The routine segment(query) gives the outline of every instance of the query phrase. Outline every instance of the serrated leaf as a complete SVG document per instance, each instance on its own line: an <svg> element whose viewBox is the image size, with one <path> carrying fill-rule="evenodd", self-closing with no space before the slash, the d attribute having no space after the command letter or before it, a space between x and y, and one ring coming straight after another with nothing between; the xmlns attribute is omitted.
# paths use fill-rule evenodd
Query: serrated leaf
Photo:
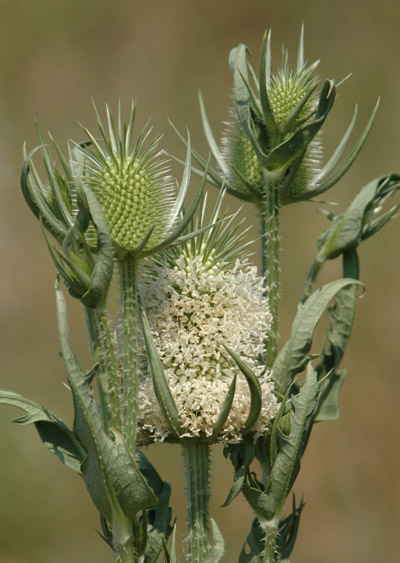
<svg viewBox="0 0 400 563"><path fill-rule="evenodd" d="M339 416L339 393L347 374L346 370L338 369L351 334L354 323L358 298L356 286L350 286L342 289L336 297L334 305L328 308L328 316L330 324L326 332L326 340L324 348L317 366L318 378L321 382L321 392L315 421L321 421L336 420ZM343 252L343 274L357 278L359 271L357 253L355 249Z"/></svg>
<svg viewBox="0 0 400 563"><path fill-rule="evenodd" d="M278 500L278 508L282 508L285 499L297 475L301 458L304 452L312 426L314 414L318 399L319 389L316 373L311 364L309 364L305 380L297 396L292 396L291 400L290 423L290 432L277 456L268 479L267 488L275 496L274 503Z"/></svg>
<svg viewBox="0 0 400 563"><path fill-rule="evenodd" d="M327 284L318 289L303 303L299 304L297 313L293 322L291 336L277 357L272 369L273 377L279 391L284 393L288 385L296 374L302 371L305 367L309 360L309 354L311 347L314 330L321 317L331 300L345 287L356 284L361 285L359 281L349 278L334 281Z"/></svg>
<svg viewBox="0 0 400 563"><path fill-rule="evenodd" d="M0 403L11 405L19 408L25 411L26 415L13 420L15 422L19 424L26 424L33 423L36 428L43 443L50 452L58 456L64 465L78 473L81 473L81 465L85 459L86 453L84 449L76 438L71 430L58 418L48 410L31 400L26 398L15 392L6 390L0 390Z"/></svg>
<svg viewBox="0 0 400 563"><path fill-rule="evenodd" d="M56 288L57 318L61 353L68 375L68 380L73 394L75 410L74 429L74 434L87 451L87 456L82 466L82 474L89 492L95 504L101 513L108 521L112 522L114 513L122 511L129 518L133 520L137 512L154 506L157 502L157 498L153 493L125 445L123 438L115 432L113 439L105 433L97 405L94 400L91 385L82 371L72 348L66 316L66 307L64 297L57 281Z"/></svg>
<svg viewBox="0 0 400 563"><path fill-rule="evenodd" d="M311 430L318 399L319 387L315 371L309 363L305 380L298 394L292 397L290 416L290 434L283 439L281 448L273 465L264 490L253 487L246 482L243 487L243 493L258 517L264 520L271 520L279 515L289 492L300 468L300 461L306 447Z"/></svg>

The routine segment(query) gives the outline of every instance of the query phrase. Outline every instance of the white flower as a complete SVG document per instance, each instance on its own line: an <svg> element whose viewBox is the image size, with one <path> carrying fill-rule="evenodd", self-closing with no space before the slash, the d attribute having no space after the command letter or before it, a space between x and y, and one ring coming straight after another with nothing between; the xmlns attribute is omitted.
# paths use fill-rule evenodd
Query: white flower
<svg viewBox="0 0 400 563"><path fill-rule="evenodd" d="M142 298L156 347L162 363L167 381L179 413L185 437L210 437L235 373L238 377L233 403L227 419L218 437L220 441L235 443L241 440L241 433L250 410L250 394L247 381L222 345L228 346L249 366L259 379L262 393L262 407L260 415L252 430L258 436L267 430L278 409L270 373L266 371L261 359L265 351L265 342L270 329L271 317L262 277L258 276L256 267L248 264L246 260L237 260L232 268L228 269L226 264L205 264L203 255L189 257L183 253L176 261L174 268L169 265L158 269L156 278L144 285ZM146 435L155 441L161 441L168 437L169 429L156 398L150 377L144 377L139 390L140 422L144 441Z"/></svg>

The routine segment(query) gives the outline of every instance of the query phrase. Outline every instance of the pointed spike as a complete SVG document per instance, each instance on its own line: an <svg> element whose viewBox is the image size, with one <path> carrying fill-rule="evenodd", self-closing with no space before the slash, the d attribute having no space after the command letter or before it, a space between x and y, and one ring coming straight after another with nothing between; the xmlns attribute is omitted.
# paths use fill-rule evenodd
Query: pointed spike
<svg viewBox="0 0 400 563"><path fill-rule="evenodd" d="M299 73L304 66L304 23L303 21L301 28L301 29L298 52L297 63L297 70Z"/></svg>
<svg viewBox="0 0 400 563"><path fill-rule="evenodd" d="M252 371L246 363L241 360L239 356L232 351L229 347L222 343L223 346L230 355L242 373L245 377L249 387L251 400L249 412L248 416L241 431L247 431L252 427L257 420L261 411L262 400L261 387L257 377Z"/></svg>
<svg viewBox="0 0 400 563"><path fill-rule="evenodd" d="M150 369L153 381L154 389L158 402L171 431L176 437L180 436L182 426L177 408L175 402L168 385L164 372L161 361L153 340L148 322L142 306L140 309L140 317Z"/></svg>
<svg viewBox="0 0 400 563"><path fill-rule="evenodd" d="M325 191L337 183L340 179L349 169L357 157L365 143L374 122L379 105L381 99L378 99L377 103L364 130L350 153L340 168L329 178L317 185L315 189L312 192L311 196L317 195Z"/></svg>
<svg viewBox="0 0 400 563"><path fill-rule="evenodd" d="M199 94L199 98L200 110L204 133L212 154L219 167L225 176L229 175L229 168L222 155L217 144L213 134L211 128L206 112L204 102L200 91Z"/></svg>
<svg viewBox="0 0 400 563"><path fill-rule="evenodd" d="M329 160L321 170L313 183L317 183L324 180L325 177L331 172L338 162L343 154L346 148L348 143L355 124L358 112L358 106L356 105L351 121L340 142L333 154Z"/></svg>
<svg viewBox="0 0 400 563"><path fill-rule="evenodd" d="M221 431L229 415L232 405L234 397L236 387L237 375L235 374L229 387L228 392L225 398L220 412L218 416L216 421L213 426L213 431L210 437L210 441L214 441L218 435Z"/></svg>
<svg viewBox="0 0 400 563"><path fill-rule="evenodd" d="M176 220L181 212L187 193L189 186L190 181L191 163L191 149L190 134L187 130L187 140L186 145L187 147L185 164L183 173L177 197L176 198L175 203L170 213L167 223L167 228L170 229L174 224Z"/></svg>

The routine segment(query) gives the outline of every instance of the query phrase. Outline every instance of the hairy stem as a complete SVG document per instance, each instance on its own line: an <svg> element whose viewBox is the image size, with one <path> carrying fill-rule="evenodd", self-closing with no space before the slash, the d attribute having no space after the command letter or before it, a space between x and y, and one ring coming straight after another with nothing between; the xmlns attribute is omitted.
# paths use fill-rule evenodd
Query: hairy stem
<svg viewBox="0 0 400 563"><path fill-rule="evenodd" d="M120 432L121 428L120 395L119 392L119 383L118 362L119 360L117 344L110 325L107 312L103 310L99 311L91 308L86 308L86 313L90 336L91 346L94 360L99 366L98 385L104 424L106 430L113 428Z"/></svg>
<svg viewBox="0 0 400 563"><path fill-rule="evenodd" d="M262 561L265 563L274 563L276 559L276 541L278 532L279 518L275 518L267 522L259 522L265 532L265 547Z"/></svg>
<svg viewBox="0 0 400 563"><path fill-rule="evenodd" d="M138 267L137 260L133 257L127 256L120 264L121 304L121 342L123 394L123 419L122 432L129 450L134 457L136 449L136 436L138 401L138 363L137 359L138 353L138 341L137 337L138 323L138 318L137 271Z"/></svg>
<svg viewBox="0 0 400 563"><path fill-rule="evenodd" d="M189 559L191 563L202 563L206 558L209 548L209 516L208 512L209 498L209 445L197 440L189 440L183 444L183 452L186 476L188 500L188 507L187 518L189 530L188 539L189 548L188 553Z"/></svg>
<svg viewBox="0 0 400 563"><path fill-rule="evenodd" d="M266 279L266 284L272 318L272 324L270 336L268 342L266 363L268 368L272 367L277 351L278 329L278 321L280 290L280 231L279 233L280 219L279 213L280 207L278 197L278 185L271 184L261 204L260 212L261 232L262 272Z"/></svg>

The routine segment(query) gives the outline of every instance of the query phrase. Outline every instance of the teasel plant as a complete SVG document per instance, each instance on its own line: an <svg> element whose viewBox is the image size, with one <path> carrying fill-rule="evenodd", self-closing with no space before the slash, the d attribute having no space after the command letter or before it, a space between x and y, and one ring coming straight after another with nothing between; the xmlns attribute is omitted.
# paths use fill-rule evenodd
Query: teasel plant
<svg viewBox="0 0 400 563"><path fill-rule="evenodd" d="M287 561L293 549L304 503L293 498L293 510L287 517L281 517L284 504L293 486L314 423L339 418L338 396L347 372L339 366L352 331L358 296L363 290L359 277L358 245L374 234L395 216L400 203L387 204L399 189L399 174L392 173L379 177L363 187L345 212L337 216L329 210L320 210L332 223L317 240L318 251L307 274L289 339L278 351L280 280L280 217L284 206L304 201L315 202L344 176L359 154L372 127L379 105L378 101L360 137L349 147L357 116L357 105L348 127L334 152L324 165L322 158L322 129L333 106L338 85L331 79L321 82L318 72L318 61L308 65L304 57L304 32L302 28L295 67L290 68L288 52L284 48L280 67L274 72L271 62L271 32L267 32L262 41L258 77L249 60L250 50L242 43L230 52L229 62L233 75L233 105L220 146L215 139L201 94L200 111L204 130L215 165L211 166L204 156L192 148L192 155L198 166L192 169L199 175L206 173L209 183L243 201L255 205L259 217L261 273L264 278L264 293L268 299L271 325L262 358L266 372L270 374L279 406L270 429L261 436L226 444L224 452L234 465L234 481L224 505L229 504L240 492L245 496L256 517L239 558L240 563ZM338 258L342 260L342 278L315 289L318 276L326 262ZM314 329L326 312L328 324L322 349L318 354L311 350ZM256 459L261 466L261 477L257 477L250 465ZM187 146L184 137L174 128L183 143Z"/></svg>
<svg viewBox="0 0 400 563"><path fill-rule="evenodd" d="M332 79L319 86L316 64L305 63L302 32L296 66L291 70L286 50L279 71L271 71L270 33L265 36L262 45L258 78L248 60L248 49L240 44L230 55L234 86L232 118L220 149L214 138L201 100L202 121L216 166L210 164L191 146L190 137L178 134L187 147L181 182L174 182L166 154L148 124L135 136L135 103L124 122L120 105L115 119L107 105L103 120L95 107L97 131L82 127L84 140L69 143L66 155L51 135L45 136L37 125L38 146L25 154L20 181L25 200L40 224L57 272L55 286L59 343L75 413L72 430L45 407L12 391L0 390L0 402L26 411L15 423L34 423L43 444L67 466L83 478L100 516L101 533L119 563L177 562L181 555L193 563L216 563L224 559L225 541L216 521L210 516L210 449L219 442L233 465L233 479L223 506L243 495L256 516L239 555L239 563L269 563L288 562L295 543L304 502L293 497L291 513L283 515L284 506L294 484L314 423L338 418L338 396L347 372L340 364L352 330L358 297L364 286L359 279L358 246L396 216L400 203L390 203L400 188L400 174L384 174L363 187L343 214L322 211L331 223L317 240L317 252L307 274L289 339L278 351L280 243L279 217L285 205L313 199L328 190L346 173L361 149L372 126L376 108L355 146L344 156L355 121L355 115L332 157L323 166L320 133L334 101L336 88ZM182 448L187 490L187 539L179 549L170 504L171 489L142 451L161 441ZM85 373L72 346L63 287L83 305L94 366ZM242 208L229 215L226 206L226 193L256 206L260 219L261 272L253 262ZM328 260L342 259L342 277L318 287L318 276ZM113 277L119 277L119 313L117 321L108 313ZM312 349L313 332L322 318L328 319L322 350ZM193 171L202 178L189 206L185 204ZM207 181L221 189L212 207L204 189Z"/></svg>

